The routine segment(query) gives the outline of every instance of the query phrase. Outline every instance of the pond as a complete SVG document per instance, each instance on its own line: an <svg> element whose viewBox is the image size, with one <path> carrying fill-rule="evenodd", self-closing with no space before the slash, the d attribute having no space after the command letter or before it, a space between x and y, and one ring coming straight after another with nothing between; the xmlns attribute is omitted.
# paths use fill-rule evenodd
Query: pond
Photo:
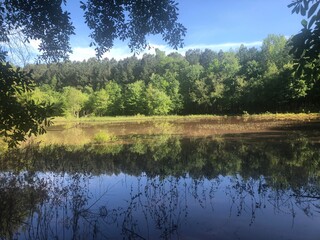
<svg viewBox="0 0 320 240"><path fill-rule="evenodd" d="M7 239L320 239L320 122L315 120L305 122L295 121L252 120L244 118L222 118L217 120L201 119L128 122L67 124L51 126L46 135L31 140L22 148L2 153L0 160L0 239ZM104 133L104 141L98 141L97 135Z"/></svg>

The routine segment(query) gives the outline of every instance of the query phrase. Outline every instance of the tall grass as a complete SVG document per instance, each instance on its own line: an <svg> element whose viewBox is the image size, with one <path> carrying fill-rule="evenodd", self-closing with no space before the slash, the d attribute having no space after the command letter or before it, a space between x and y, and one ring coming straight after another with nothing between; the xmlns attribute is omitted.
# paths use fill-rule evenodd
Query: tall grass
<svg viewBox="0 0 320 240"><path fill-rule="evenodd" d="M103 117L88 117L74 118L54 117L53 122L59 123L59 122L63 123L70 122L127 122L146 121L150 121L173 120L181 120L204 119L215 119L219 120L228 117L227 115L190 115L182 116L178 115L156 116L151 116L138 115L134 116L123 116L109 117L111 116ZM305 120L320 119L320 113L268 113L270 112L259 114L250 114L246 112L242 115L234 115L230 116L230 117L245 118L266 120L270 119L279 120Z"/></svg>

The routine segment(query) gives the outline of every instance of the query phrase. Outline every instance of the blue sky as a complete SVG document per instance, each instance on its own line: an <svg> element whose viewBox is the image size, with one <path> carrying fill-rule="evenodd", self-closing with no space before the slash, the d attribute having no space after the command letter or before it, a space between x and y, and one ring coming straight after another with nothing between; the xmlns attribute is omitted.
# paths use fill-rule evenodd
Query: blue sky
<svg viewBox="0 0 320 240"><path fill-rule="evenodd" d="M186 39L186 44L216 44L230 42L251 42L260 41L269 34L281 34L286 36L290 36L300 30L301 27L300 22L302 18L300 16L291 14L291 10L287 6L292 0L225 0L221 1L217 0L204 0L194 1L182 0L180 3L180 10L181 20L189 30Z"/></svg>
<svg viewBox="0 0 320 240"><path fill-rule="evenodd" d="M289 37L300 31L302 17L295 14L291 14L291 10L287 6L293 0L197 0L178 0L180 12L179 20L187 29L187 34L185 38L185 48L178 51L183 54L188 49L200 48L201 49L210 48L217 51L221 50L237 49L242 44L259 47L268 34L280 34ZM80 60L87 59L94 56L94 50L89 47L90 39L88 36L90 32L84 22L83 13L79 6L79 1L71 0L68 3L67 8L71 13L72 20L76 29L76 35L71 37L71 43L74 52L69 59L74 60ZM116 41L114 47L110 52L105 54L104 57L120 59L132 55L125 42ZM151 46L159 48L167 53L174 51L163 42L159 36L151 36L148 40Z"/></svg>

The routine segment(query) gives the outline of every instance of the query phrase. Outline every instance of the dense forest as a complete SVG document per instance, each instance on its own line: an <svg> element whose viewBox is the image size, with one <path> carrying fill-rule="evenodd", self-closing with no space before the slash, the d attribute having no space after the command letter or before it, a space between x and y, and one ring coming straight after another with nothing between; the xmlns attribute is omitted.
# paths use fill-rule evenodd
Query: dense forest
<svg viewBox="0 0 320 240"><path fill-rule="evenodd" d="M35 82L37 86L34 92L22 94L22 98L28 98L40 104L52 105L54 110L53 115L58 116L72 116L76 117L87 116L147 115L188 114L231 114L273 112L317 112L320 108L320 79L311 79L307 77L295 77L293 57L290 53L289 39L280 35L269 35L263 41L262 46L249 48L242 45L237 50L221 51L189 49L184 56L178 53L171 53L167 55L156 48L155 54L144 54L141 59L134 56L118 61L114 60L93 58L80 62L68 62L49 64L28 64L24 69L28 71L32 69Z"/></svg>

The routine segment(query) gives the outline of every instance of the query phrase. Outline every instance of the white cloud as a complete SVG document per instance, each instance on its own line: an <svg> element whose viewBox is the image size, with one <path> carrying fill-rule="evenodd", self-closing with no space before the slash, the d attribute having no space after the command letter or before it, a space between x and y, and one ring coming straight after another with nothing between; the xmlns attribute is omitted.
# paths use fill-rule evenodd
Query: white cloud
<svg viewBox="0 0 320 240"><path fill-rule="evenodd" d="M198 49L202 50L209 49L216 51L222 50L227 51L231 49L236 49L243 45L247 47L259 47L262 45L262 41L256 41L254 42L243 42L233 43L233 42L217 44L206 44L192 45L188 45L181 49L175 50L166 45L153 44L149 43L150 47L141 52L139 55L136 55L138 58L144 56L142 55L146 53L155 54L155 48L165 52L168 54L172 52L178 52L183 55L184 55L187 50L192 49ZM86 60L92 57L95 57L95 50L89 47L77 47L73 49L73 54L70 55L70 60L75 61L81 61ZM114 47L108 52L103 55L103 58L113 59L120 60L132 56L133 54L127 46L120 47Z"/></svg>
<svg viewBox="0 0 320 240"><path fill-rule="evenodd" d="M86 60L90 58L95 57L95 50L91 48L87 47L83 48L81 47L77 47L71 50L74 52L71 54L70 55L70 60L73 61L79 61Z"/></svg>
<svg viewBox="0 0 320 240"><path fill-rule="evenodd" d="M165 52L168 54L172 52L178 52L183 55L184 55L187 50L192 49L201 49L199 50L210 49L216 51L222 50L227 51L231 49L237 49L242 44L248 47L257 47L262 45L262 41L257 41L253 42L237 42L239 43L232 42L217 44L199 44L187 45L183 48L176 50L173 49L168 46L169 45L149 43L149 47L136 56L141 58L145 53L155 54L155 48ZM133 54L127 45L123 44L113 48L102 56L104 58L120 60L129 57L133 55ZM71 50L74 52L70 55L70 61L82 61L96 56L94 48L89 47L75 47ZM28 51L29 56L28 58L31 63L35 60L36 56L40 54L38 49L41 42L40 40L30 40L29 43L25 43L25 47ZM15 59L14 52L9 56L11 59ZM12 49L22 47L17 45ZM7 47L0 43L3 47Z"/></svg>
<svg viewBox="0 0 320 240"><path fill-rule="evenodd" d="M72 49L73 53L71 54L70 55L70 60L73 61L82 61L96 56L95 50L93 48L87 47L76 47ZM114 58L117 60L124 59L124 58L132 56L132 54L127 46L122 48L118 47L112 49L108 52L103 55L102 58L107 58L111 59Z"/></svg>
<svg viewBox="0 0 320 240"><path fill-rule="evenodd" d="M124 46L120 47L115 47L113 48L108 52L103 55L104 58L106 58L106 57L110 59L114 58L114 59L118 60L126 58L132 56L133 54L129 48L130 47Z"/></svg>
<svg viewBox="0 0 320 240"><path fill-rule="evenodd" d="M165 51L167 54L173 52L177 52L183 55L185 54L185 52L191 49L199 49L201 50L210 49L214 51L218 51L222 50L224 51L228 51L231 49L235 50L239 48L242 44L243 45L247 47L259 47L262 45L262 41L257 41L253 42L233 42L217 44L197 44L187 45L181 49L175 50L167 46L163 45L151 44L152 48L155 49L157 48L161 50L161 51ZM150 51L148 52L155 53L151 51Z"/></svg>
<svg viewBox="0 0 320 240"><path fill-rule="evenodd" d="M248 47L258 47L262 45L262 41L258 41L254 42L227 43L215 44L206 44L192 45L188 45L181 49L175 50L166 45L156 44L149 43L150 47L141 52L139 55L136 55L138 58L143 56L143 54L147 53L151 54L155 54L155 48L165 52L168 54L172 52L178 52L183 55L184 55L187 50L192 49L201 49L199 50L210 49L216 51L222 50L227 51L231 49L235 49L239 48L241 44L242 44ZM82 61L96 56L94 48L86 47L77 47L73 48L73 52L70 56L70 61ZM111 48L111 50L103 55L103 58L106 58L120 60L129 57L133 55L128 46L124 45L124 46ZM29 51L34 57L39 54L38 48L40 44L40 40L32 40L26 45Z"/></svg>
<svg viewBox="0 0 320 240"><path fill-rule="evenodd" d="M262 41L257 41L253 42L232 42L217 44L208 44L190 45L186 46L181 50L185 52L189 49L201 49L199 50L209 49L217 51L224 50L222 51L227 51L231 49L237 49L242 45L246 46L247 47L259 47L262 45Z"/></svg>
<svg viewBox="0 0 320 240"><path fill-rule="evenodd" d="M166 45L154 44L150 43L149 47L136 56L140 58L146 53L155 54L155 48L165 52L168 54L172 52L177 52L184 55L187 50L192 49L198 49L202 50L209 49L216 51L222 50L227 51L231 49L235 49L239 48L242 44L248 47L258 47L262 45L262 41L258 41L254 42L227 43L215 44L206 44L192 45L188 45L181 49L175 50ZM94 49L89 47L76 47L72 49L73 53L69 56L71 61L79 61L88 60L88 59L96 56ZM129 57L133 55L128 46L125 45L121 46L112 48L109 52L105 53L102 58L114 59L119 60ZM32 57L31 62L33 62L36 57L39 53L38 48L41 40L31 40L27 45L28 50ZM8 56L13 59L15 56Z"/></svg>

